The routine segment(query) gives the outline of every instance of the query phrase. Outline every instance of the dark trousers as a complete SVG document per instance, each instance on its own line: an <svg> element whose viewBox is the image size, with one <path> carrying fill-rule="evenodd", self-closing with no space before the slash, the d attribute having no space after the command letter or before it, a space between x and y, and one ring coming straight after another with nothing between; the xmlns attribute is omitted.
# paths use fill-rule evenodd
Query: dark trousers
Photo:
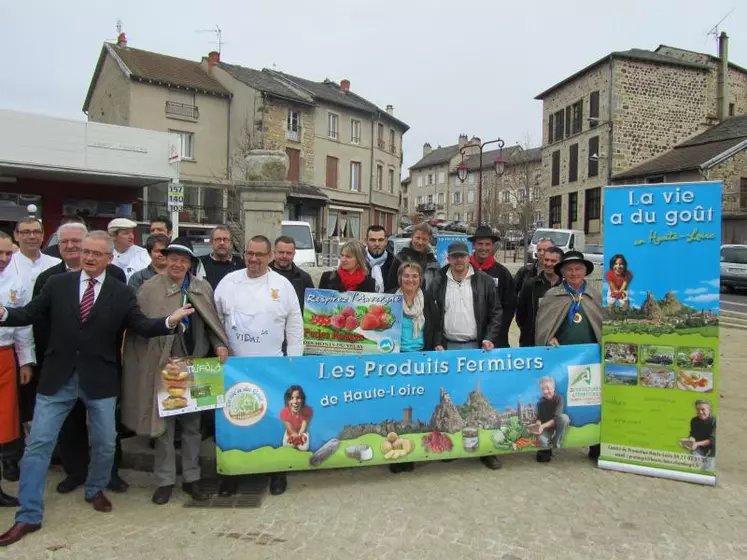
<svg viewBox="0 0 747 560"><path fill-rule="evenodd" d="M78 476L85 479L90 459L89 446L89 438L86 409L82 401L78 400L63 423L58 439L58 448L63 467L68 476ZM113 475L117 474L121 463L122 451L119 432L116 439L115 457L112 470Z"/></svg>

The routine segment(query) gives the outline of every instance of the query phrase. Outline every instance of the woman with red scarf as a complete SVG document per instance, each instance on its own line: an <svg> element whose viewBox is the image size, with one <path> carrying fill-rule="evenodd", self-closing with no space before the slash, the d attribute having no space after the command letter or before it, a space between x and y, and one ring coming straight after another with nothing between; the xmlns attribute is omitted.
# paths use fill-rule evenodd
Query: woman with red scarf
<svg viewBox="0 0 747 560"><path fill-rule="evenodd" d="M340 258L340 264L337 270L324 272L321 277L318 289L327 289L342 292L351 291L376 293L375 280L369 274L362 244L357 241L351 241L342 246Z"/></svg>

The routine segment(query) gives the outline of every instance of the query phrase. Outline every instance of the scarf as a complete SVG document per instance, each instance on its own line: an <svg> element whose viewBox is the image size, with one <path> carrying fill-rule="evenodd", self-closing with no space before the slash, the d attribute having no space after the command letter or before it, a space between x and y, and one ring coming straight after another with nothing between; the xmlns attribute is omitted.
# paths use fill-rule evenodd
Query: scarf
<svg viewBox="0 0 747 560"><path fill-rule="evenodd" d="M375 281L377 293L384 293L384 282L382 268L389 254L385 251L378 257L372 256L367 248L366 253L366 258L371 270L371 276Z"/></svg>
<svg viewBox="0 0 747 560"><path fill-rule="evenodd" d="M567 282L564 279L562 283L565 289L571 296L573 302L569 309L568 316L569 325L572 325L574 317L579 311L581 307L581 301L586 285L586 281L584 281L578 291L573 290Z"/></svg>
<svg viewBox="0 0 747 560"><path fill-rule="evenodd" d="M414 339L419 337L425 323L424 310L424 296L422 290L419 288L414 300L412 306L408 306L403 296L403 313L412 320L413 324L412 335ZM396 294L403 294L402 290L398 288Z"/></svg>
<svg viewBox="0 0 747 560"><path fill-rule="evenodd" d="M189 301L188 289L190 284L190 274L188 271L185 276L184 280L180 289L182 296L182 306L186 305ZM188 316L183 319L183 323L185 328L189 328L190 324L190 320Z"/></svg>
<svg viewBox="0 0 747 560"><path fill-rule="evenodd" d="M471 264L478 270L486 271L493 267L496 263L495 259L492 255L481 264L477 260L474 254L470 258Z"/></svg>
<svg viewBox="0 0 747 560"><path fill-rule="evenodd" d="M337 272L341 282L346 291L354 291L364 280L366 276L365 272L361 267L357 267L354 272L351 273L346 271L340 267Z"/></svg>

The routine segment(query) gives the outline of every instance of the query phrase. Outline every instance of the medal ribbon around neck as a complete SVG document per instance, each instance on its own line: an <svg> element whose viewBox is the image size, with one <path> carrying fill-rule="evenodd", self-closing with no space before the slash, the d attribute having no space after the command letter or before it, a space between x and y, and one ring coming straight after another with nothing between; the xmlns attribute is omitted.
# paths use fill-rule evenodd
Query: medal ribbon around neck
<svg viewBox="0 0 747 560"><path fill-rule="evenodd" d="M575 290L563 279L563 286L570 295L573 302L570 307L568 314L568 321L570 325L581 322L580 307L581 309L581 299L586 287L586 281L584 281L579 290Z"/></svg>

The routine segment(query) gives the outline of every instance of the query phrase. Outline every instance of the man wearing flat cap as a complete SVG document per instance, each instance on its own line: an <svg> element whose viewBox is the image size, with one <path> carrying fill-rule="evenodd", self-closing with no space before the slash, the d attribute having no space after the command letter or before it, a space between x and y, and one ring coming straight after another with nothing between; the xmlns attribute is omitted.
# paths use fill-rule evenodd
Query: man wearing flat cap
<svg viewBox="0 0 747 560"><path fill-rule="evenodd" d="M114 249L112 263L123 270L128 281L134 273L147 267L152 262L146 249L135 244L137 223L127 218L115 218L108 225L107 230L114 243Z"/></svg>
<svg viewBox="0 0 747 560"><path fill-rule="evenodd" d="M480 349L491 350L500 344L500 335L502 320L502 310L493 279L483 272L474 268L470 262L470 254L466 244L462 242L454 242L447 249L448 265L442 268L435 277L429 290L432 298L436 300L441 317L443 345L437 346L435 350ZM491 469L501 468L501 462L494 455L480 458Z"/></svg>
<svg viewBox="0 0 747 560"><path fill-rule="evenodd" d="M594 271L594 265L578 251L567 251L555 268L556 274L562 278L562 282L546 292L539 305L535 330L535 341L537 346L554 346L580 344L597 344L601 342L602 317L602 299L599 290L590 288L584 279ZM553 450L548 449L538 452L537 458L538 462L550 462ZM599 455L599 445L590 446L589 457L595 460Z"/></svg>
<svg viewBox="0 0 747 560"><path fill-rule="evenodd" d="M514 284L514 279L509 270L495 259L495 244L499 241L499 237L494 234L490 226L482 225L477 227L474 235L469 238L473 247L473 253L470 262L475 269L484 272L493 279L498 298L502 308L502 321L498 347L509 347L509 341L508 336L510 328L516 309L516 292Z"/></svg>
<svg viewBox="0 0 747 560"><path fill-rule="evenodd" d="M197 259L188 238L178 237L162 251L166 258L165 272L145 281L137 294L138 304L146 316L157 317L168 310L179 308L187 303L191 304L195 311L174 334L154 340L144 338L135 333L127 333L123 360L122 422L138 434L156 438L154 473L157 487L151 501L160 506L169 501L176 478L176 460L174 439L177 420L181 426L183 491L196 500L203 500L208 497L200 486L199 450L201 442L200 413L195 412L161 418L158 411L157 396L162 384L162 371L168 371L176 359L203 358L215 353L223 363L228 356L226 333L215 307L212 288L206 280L196 278L190 271ZM175 387L166 400L175 408L186 406L185 387Z"/></svg>

